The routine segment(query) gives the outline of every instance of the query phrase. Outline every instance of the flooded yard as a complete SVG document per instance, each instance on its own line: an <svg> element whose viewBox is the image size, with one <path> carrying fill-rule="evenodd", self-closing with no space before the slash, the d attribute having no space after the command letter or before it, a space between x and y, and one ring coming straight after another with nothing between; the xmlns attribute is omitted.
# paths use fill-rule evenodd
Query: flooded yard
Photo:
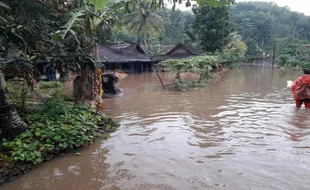
<svg viewBox="0 0 310 190"><path fill-rule="evenodd" d="M296 79L302 73L297 71L285 72L277 69L272 72L271 68L247 66L229 70L221 79L207 88L188 92L163 91L155 73L131 75L120 82L125 94L122 98L104 99L105 112L122 125L108 140L99 140L94 144L81 150L79 155L71 154L60 157L41 166L18 179L1 187L0 189L11 190L29 189L33 190L108 189L157 189L177 190L204 189L309 189L310 166L310 111L303 109L296 109L290 90L286 88L286 81ZM161 73L165 83L170 83L173 77L167 73Z"/></svg>

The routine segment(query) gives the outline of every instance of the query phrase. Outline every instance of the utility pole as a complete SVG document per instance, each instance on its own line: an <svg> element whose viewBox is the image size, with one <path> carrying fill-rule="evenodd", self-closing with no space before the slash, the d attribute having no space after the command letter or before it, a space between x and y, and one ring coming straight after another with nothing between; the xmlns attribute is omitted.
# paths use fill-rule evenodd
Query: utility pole
<svg viewBox="0 0 310 190"><path fill-rule="evenodd" d="M276 41L274 41L274 47L273 52L272 65L272 69L274 66L275 61L276 47Z"/></svg>

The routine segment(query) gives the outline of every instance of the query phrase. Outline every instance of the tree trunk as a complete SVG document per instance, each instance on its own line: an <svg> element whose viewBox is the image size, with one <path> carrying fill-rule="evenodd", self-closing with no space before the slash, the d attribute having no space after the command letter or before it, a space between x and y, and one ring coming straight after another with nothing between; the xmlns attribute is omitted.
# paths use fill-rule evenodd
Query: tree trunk
<svg viewBox="0 0 310 190"><path fill-rule="evenodd" d="M86 66L82 68L81 73L80 81L80 85L78 89L76 98L75 103L75 104L82 103L84 102L86 89L88 80L89 68L90 67Z"/></svg>
<svg viewBox="0 0 310 190"><path fill-rule="evenodd" d="M143 42L148 53L150 53L147 41L147 33L144 33L143 36Z"/></svg>
<svg viewBox="0 0 310 190"><path fill-rule="evenodd" d="M17 112L11 100L8 95L7 87L3 72L0 69L0 131L0 135L2 138L6 138L10 139L13 138L20 133L24 131L28 128L27 124L23 121Z"/></svg>

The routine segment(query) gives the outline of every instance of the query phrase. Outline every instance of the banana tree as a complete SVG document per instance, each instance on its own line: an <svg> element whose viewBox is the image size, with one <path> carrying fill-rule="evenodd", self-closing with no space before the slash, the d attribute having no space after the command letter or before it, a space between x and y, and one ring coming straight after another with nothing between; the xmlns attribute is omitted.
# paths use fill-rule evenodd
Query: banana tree
<svg viewBox="0 0 310 190"><path fill-rule="evenodd" d="M125 1L114 3L109 4L108 0L90 0L88 1L82 1L83 3L81 7L70 12L70 20L56 32L56 37L61 37L60 40L74 40L77 44L76 51L91 54L94 52L96 52L97 63L90 62L86 63L86 62L80 64L81 70L80 85L78 91L76 99L76 104L84 101L85 94L89 71L89 69L96 69L97 74L99 83L100 84L101 67L98 50L98 33L102 28L111 24L116 21L115 13L124 9L126 5ZM98 95L102 95L102 86L100 85L96 87Z"/></svg>

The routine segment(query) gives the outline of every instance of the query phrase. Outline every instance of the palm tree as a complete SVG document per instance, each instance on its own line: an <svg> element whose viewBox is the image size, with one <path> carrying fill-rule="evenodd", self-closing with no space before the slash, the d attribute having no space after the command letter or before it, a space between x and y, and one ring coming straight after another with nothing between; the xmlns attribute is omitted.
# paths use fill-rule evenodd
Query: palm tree
<svg viewBox="0 0 310 190"><path fill-rule="evenodd" d="M152 3L143 1L141 1L137 3L135 7L135 11L130 15L128 21L127 19L129 31L131 32L139 35L141 44L142 44L148 48L148 38L153 35L158 36L163 30L163 21L162 17L152 10Z"/></svg>

